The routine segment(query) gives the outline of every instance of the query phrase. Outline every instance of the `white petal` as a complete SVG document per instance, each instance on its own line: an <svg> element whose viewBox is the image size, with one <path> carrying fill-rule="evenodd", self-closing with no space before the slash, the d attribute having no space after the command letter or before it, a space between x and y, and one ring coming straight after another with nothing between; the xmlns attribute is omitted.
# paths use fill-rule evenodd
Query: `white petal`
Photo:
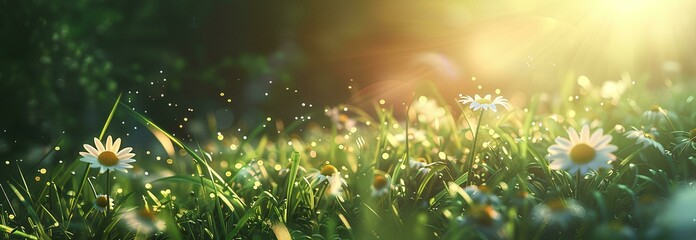
<svg viewBox="0 0 696 240"><path fill-rule="evenodd" d="M570 149L573 145L569 140L561 137L556 137L555 142L559 145L565 147L565 149Z"/></svg>
<svg viewBox="0 0 696 240"><path fill-rule="evenodd" d="M580 137L580 141L586 143L589 141L590 135L590 130L588 125L583 125L582 129L581 130Z"/></svg>
<svg viewBox="0 0 696 240"><path fill-rule="evenodd" d="M107 167L101 166L100 165L101 169L100 167L100 173L99 171L100 174L105 172L107 169Z"/></svg>
<svg viewBox="0 0 696 240"><path fill-rule="evenodd" d="M131 147L128 147L124 148L117 153L116 152L117 157L119 156L123 156L121 155L129 153L133 150L132 149Z"/></svg>
<svg viewBox="0 0 696 240"><path fill-rule="evenodd" d="M86 144L83 145L83 146L88 152L96 157L99 157L97 156L101 153L99 151L90 145Z"/></svg>
<svg viewBox="0 0 696 240"><path fill-rule="evenodd" d="M601 138L603 134L603 129L600 128L594 132L590 138L589 142L591 143L595 142Z"/></svg>
<svg viewBox="0 0 696 240"><path fill-rule="evenodd" d="M120 160L120 163L129 163L136 162L136 160L134 159L123 159L125 160Z"/></svg>
<svg viewBox="0 0 696 240"><path fill-rule="evenodd" d="M113 144L113 140L111 136L110 135L107 137L105 149L109 151L113 151L112 148Z"/></svg>
<svg viewBox="0 0 696 240"><path fill-rule="evenodd" d="M610 135L605 135L604 137L599 140L599 141L594 144L593 148L597 149L605 147L612 139L612 136Z"/></svg>
<svg viewBox="0 0 696 240"><path fill-rule="evenodd" d="M119 150L121 143L121 139L119 138L117 138L114 142L112 146L113 151L115 152Z"/></svg>
<svg viewBox="0 0 696 240"><path fill-rule="evenodd" d="M127 153L118 155L116 156L120 159L127 159L132 158L136 155L132 153Z"/></svg>
<svg viewBox="0 0 696 240"><path fill-rule="evenodd" d="M493 112L497 112L497 110L495 104L490 104L490 108Z"/></svg>
<svg viewBox="0 0 696 240"><path fill-rule="evenodd" d="M94 140L95 146L98 152L100 153L104 151L105 151L105 149L103 145L99 140L100 139L94 138Z"/></svg>
<svg viewBox="0 0 696 240"><path fill-rule="evenodd" d="M569 136L569 140L574 144L580 143L580 140L577 131L573 128L571 127L567 129L567 132Z"/></svg>
<svg viewBox="0 0 696 240"><path fill-rule="evenodd" d="M81 157L80 161L88 163L96 163L97 161L97 159L92 157L86 156L82 158Z"/></svg>

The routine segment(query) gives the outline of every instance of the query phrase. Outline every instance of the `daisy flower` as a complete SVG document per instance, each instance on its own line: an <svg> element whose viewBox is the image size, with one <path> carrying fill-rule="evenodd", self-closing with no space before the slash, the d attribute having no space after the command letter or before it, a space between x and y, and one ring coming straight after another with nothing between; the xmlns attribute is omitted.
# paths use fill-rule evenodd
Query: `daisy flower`
<svg viewBox="0 0 696 240"><path fill-rule="evenodd" d="M578 172L584 175L590 170L596 170L600 168L611 169L612 167L608 162L615 160L616 156L611 153L618 149L615 145L609 144L612 139L611 135L603 135L603 129L599 129L590 135L590 130L588 125L584 125L579 134L574 128L568 128L567 132L570 139L559 137L555 140L556 143L548 148L549 169L558 170L564 169L570 173L574 173Z"/></svg>
<svg viewBox="0 0 696 240"><path fill-rule="evenodd" d="M650 131L646 132L642 130L631 130L626 132L625 135L628 139L636 139L636 144L640 145L642 144L644 149L649 146L653 146L661 152L665 152L663 146L655 139L659 134L656 128L651 128Z"/></svg>
<svg viewBox="0 0 696 240"><path fill-rule="evenodd" d="M467 186L464 190L471 198L474 202L478 204L491 205L500 205L501 201L499 197L493 193L491 189L486 185L478 186L473 185Z"/></svg>
<svg viewBox="0 0 696 240"><path fill-rule="evenodd" d="M143 233L147 234L163 230L165 227L165 223L157 218L153 212L144 207L137 210L132 210L123 214L123 219L128 227L135 231L139 231Z"/></svg>
<svg viewBox="0 0 696 240"><path fill-rule="evenodd" d="M330 181L332 177L336 175L340 176L338 169L334 166L330 164L325 164L319 171L312 174L313 178L318 182L316 183L320 183L327 180Z"/></svg>
<svg viewBox="0 0 696 240"><path fill-rule="evenodd" d="M379 174L375 174L371 188L372 192L372 197L377 198L379 198L389 193L391 184L390 184L389 180L386 176Z"/></svg>
<svg viewBox="0 0 696 240"><path fill-rule="evenodd" d="M664 116L666 112L666 110L665 110L658 105L653 105L650 110L646 111L642 113L641 117L644 123L655 124L656 124L665 117Z"/></svg>
<svg viewBox="0 0 696 240"><path fill-rule="evenodd" d="M510 105L507 99L500 96L498 96L494 99L492 99L491 95L487 95L482 98L477 94L473 98L470 96L462 96L460 100L457 101L463 104L470 104L469 108L475 111L480 109L487 110L489 109L496 113L497 110L496 105L499 105L509 109Z"/></svg>
<svg viewBox="0 0 696 240"><path fill-rule="evenodd" d="M533 216L536 222L541 224L562 228L560 229L565 229L572 225L572 223L583 218L585 216L585 212L584 208L571 199L562 200L560 199L553 199L543 204L537 205L533 210Z"/></svg>
<svg viewBox="0 0 696 240"><path fill-rule="evenodd" d="M132 149L130 146L119 150L121 143L120 137L113 141L111 136L107 137L106 145L104 145L96 138L94 138L94 147L90 145L86 144L83 145L87 152L82 152L78 153L83 157L79 161L90 163L92 168L100 168L100 173L103 173L108 170L113 171L119 171L128 172L126 168L134 168L129 163L135 162L137 160L132 159L136 154L131 153Z"/></svg>
<svg viewBox="0 0 696 240"><path fill-rule="evenodd" d="M418 170L427 166L428 165L427 161L423 158L419 158L417 159L409 159L409 166L411 169Z"/></svg>
<svg viewBox="0 0 696 240"><path fill-rule="evenodd" d="M509 237L505 228L504 229L505 223L502 213L501 215L492 205L475 205L465 212L465 215L457 217L457 222L462 225L455 227L464 231L472 231L479 235L484 239L508 239Z"/></svg>
<svg viewBox="0 0 696 240"><path fill-rule="evenodd" d="M109 209L113 209L114 203L112 198L108 197L106 196L108 195L99 194L101 195L97 195L95 200L94 203L94 208L99 212L105 212L107 208L108 205Z"/></svg>

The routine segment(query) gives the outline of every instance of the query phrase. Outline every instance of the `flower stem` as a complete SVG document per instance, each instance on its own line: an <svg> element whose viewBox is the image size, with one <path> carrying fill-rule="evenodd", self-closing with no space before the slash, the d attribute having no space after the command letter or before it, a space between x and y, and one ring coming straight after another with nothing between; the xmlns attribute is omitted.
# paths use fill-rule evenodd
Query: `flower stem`
<svg viewBox="0 0 696 240"><path fill-rule="evenodd" d="M110 170L107 170L106 173L106 195L107 201L106 212L107 218L110 211L111 204L110 193Z"/></svg>
<svg viewBox="0 0 696 240"><path fill-rule="evenodd" d="M480 113L475 131L473 131L474 137L472 147L469 156L468 160L467 177L467 185L471 185L473 181L472 171L475 153L481 124L484 113L484 111L480 109Z"/></svg>

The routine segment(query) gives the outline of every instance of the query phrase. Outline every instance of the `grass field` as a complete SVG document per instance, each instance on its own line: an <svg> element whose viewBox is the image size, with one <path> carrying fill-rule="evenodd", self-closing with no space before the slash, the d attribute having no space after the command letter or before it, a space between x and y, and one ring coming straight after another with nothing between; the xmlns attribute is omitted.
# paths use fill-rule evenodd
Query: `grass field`
<svg viewBox="0 0 696 240"><path fill-rule="evenodd" d="M56 143L38 166L16 161L3 161L2 167L20 173L22 177L3 180L0 222L1 238L62 239L386 239L655 239L696 237L696 190L691 182L696 176L696 88L690 80L670 82L657 88L644 81L625 79L595 87L584 77L567 79L559 92L535 94L527 99L507 102L506 92L482 91L479 96L490 94L501 99L443 99L436 91L416 91L406 110L383 101L374 101L374 109L360 109L350 105L330 106L308 119L286 122L269 118L250 128L220 132L206 131L207 139L176 136L149 119L147 113L134 110L120 96L102 105L112 109L108 115L96 117L104 120L103 131L92 133L97 140L85 139L80 143ZM139 121L138 132L149 132L150 141L160 143L145 148L131 142L127 133L109 130L120 121ZM59 161L55 154L73 156Z"/></svg>

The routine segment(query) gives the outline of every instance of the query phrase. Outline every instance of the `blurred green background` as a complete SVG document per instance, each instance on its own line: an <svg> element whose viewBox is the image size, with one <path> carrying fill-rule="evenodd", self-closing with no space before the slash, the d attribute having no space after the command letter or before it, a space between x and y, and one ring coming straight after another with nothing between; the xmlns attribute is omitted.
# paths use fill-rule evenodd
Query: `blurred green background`
<svg viewBox="0 0 696 240"><path fill-rule="evenodd" d="M446 99L453 99L460 93L491 93L497 88L518 104L536 92L555 90L567 76L586 75L595 84L618 78L626 71L636 78L647 79L654 87L667 87L675 81L685 81L694 71L693 33L695 4L689 1L628 1L622 0L565 2L533 0L517 1L440 1L436 2L368 1L78 1L0 0L0 106L0 154L5 160L38 159L45 150L60 140L78 146L98 133L115 98L122 93L124 101L174 133L188 135L189 119L216 119L213 131L242 126L254 126L268 117L288 122L310 115L321 121L324 107L346 102L367 107L376 99L386 99L391 103L405 102L419 80L433 81ZM123 135L138 134L126 116L120 116L110 131Z"/></svg>

